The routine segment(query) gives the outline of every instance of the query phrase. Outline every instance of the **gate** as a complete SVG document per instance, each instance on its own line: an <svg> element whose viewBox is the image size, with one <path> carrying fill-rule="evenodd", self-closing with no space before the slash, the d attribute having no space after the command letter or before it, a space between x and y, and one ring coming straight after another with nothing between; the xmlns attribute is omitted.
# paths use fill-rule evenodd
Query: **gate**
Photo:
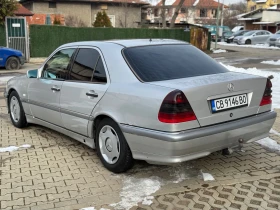
<svg viewBox="0 0 280 210"><path fill-rule="evenodd" d="M6 17L5 21L6 29L6 39L7 47L19 50L23 53L27 62L28 62L30 58L29 43L29 39L27 26L25 17Z"/></svg>

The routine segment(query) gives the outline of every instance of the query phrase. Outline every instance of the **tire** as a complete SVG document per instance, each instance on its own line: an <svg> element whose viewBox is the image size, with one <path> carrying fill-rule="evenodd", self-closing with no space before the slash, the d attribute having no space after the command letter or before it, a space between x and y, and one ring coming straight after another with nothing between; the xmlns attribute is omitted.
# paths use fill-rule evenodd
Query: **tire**
<svg viewBox="0 0 280 210"><path fill-rule="evenodd" d="M96 145L97 153L103 164L109 171L116 173L121 173L126 171L132 168L134 162L131 151L122 132L117 123L109 118L105 118L97 125L96 136Z"/></svg>
<svg viewBox="0 0 280 210"><path fill-rule="evenodd" d="M11 57L6 61L6 66L4 67L8 70L17 70L19 69L21 65L19 59L15 57Z"/></svg>
<svg viewBox="0 0 280 210"><path fill-rule="evenodd" d="M251 44L251 40L246 40L245 43L246 45L250 45Z"/></svg>
<svg viewBox="0 0 280 210"><path fill-rule="evenodd" d="M23 128L27 126L26 116L25 115L20 99L18 94L16 91L12 91L9 96L9 111L11 120L14 126L18 128Z"/></svg>

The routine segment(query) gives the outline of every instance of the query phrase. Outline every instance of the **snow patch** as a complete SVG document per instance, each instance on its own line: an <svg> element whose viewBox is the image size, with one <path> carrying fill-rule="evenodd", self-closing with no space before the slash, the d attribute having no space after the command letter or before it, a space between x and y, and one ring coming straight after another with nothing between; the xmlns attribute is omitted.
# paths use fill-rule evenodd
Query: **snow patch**
<svg viewBox="0 0 280 210"><path fill-rule="evenodd" d="M215 180L213 176L209 173L203 173L202 171L203 180L206 181L214 181Z"/></svg>
<svg viewBox="0 0 280 210"><path fill-rule="evenodd" d="M0 85L6 84L7 81L14 77L15 76L6 76L4 77L0 77Z"/></svg>
<svg viewBox="0 0 280 210"><path fill-rule="evenodd" d="M256 141L257 143L270 150L280 152L280 145L274 140L268 137L257 141Z"/></svg>
<svg viewBox="0 0 280 210"><path fill-rule="evenodd" d="M280 48L279 47L271 46L267 45L269 44L265 44L249 45L238 45L234 43L219 42L218 45L229 46L239 47L252 48L270 49L276 50L280 50Z"/></svg>
<svg viewBox="0 0 280 210"><path fill-rule="evenodd" d="M142 202L143 205L148 205L148 206L152 204L154 202L152 201L154 198L154 196L147 196L147 198L146 196Z"/></svg>
<svg viewBox="0 0 280 210"><path fill-rule="evenodd" d="M158 177L142 178L126 177L126 178L123 183L123 187L121 192L120 193L121 201L117 203L109 205L115 208L113 209L122 210L128 210L134 206L138 206L137 205L139 202L150 203L151 199L150 200L148 196L149 196L159 190L161 186L161 183Z"/></svg>
<svg viewBox="0 0 280 210"><path fill-rule="evenodd" d="M266 61L260 62L263 64L277 65L280 65L280 60L276 61L270 60L272 61Z"/></svg>
<svg viewBox="0 0 280 210"><path fill-rule="evenodd" d="M270 133L280 136L280 133L276 131L273 129L272 130L271 128Z"/></svg>
<svg viewBox="0 0 280 210"><path fill-rule="evenodd" d="M97 210L93 207L87 207L86 208L82 208L79 210Z"/></svg>
<svg viewBox="0 0 280 210"><path fill-rule="evenodd" d="M12 152L17 150L21 148L29 148L32 146L28 144L24 144L26 145L18 146L20 147L14 146L4 147L0 148L0 153L3 152Z"/></svg>
<svg viewBox="0 0 280 210"><path fill-rule="evenodd" d="M222 63L219 63L228 69L229 70L235 72L251 74L260 76L267 77L271 75L273 75L274 78L271 81L273 86L272 89L273 90L272 97L272 108L280 108L280 73L278 72L269 71L265 70L259 70L255 68L248 68L248 69L233 67L235 66L226 65Z"/></svg>
<svg viewBox="0 0 280 210"><path fill-rule="evenodd" d="M222 49L214 50L212 48L212 52L215 54L222 53L228 52L227 51Z"/></svg>

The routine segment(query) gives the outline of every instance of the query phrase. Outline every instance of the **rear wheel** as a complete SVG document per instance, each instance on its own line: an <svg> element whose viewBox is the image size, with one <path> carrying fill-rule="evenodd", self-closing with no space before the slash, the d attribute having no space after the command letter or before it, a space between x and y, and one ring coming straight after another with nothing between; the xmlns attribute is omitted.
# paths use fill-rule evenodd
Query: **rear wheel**
<svg viewBox="0 0 280 210"><path fill-rule="evenodd" d="M15 127L20 128L26 127L27 125L26 117L21 103L18 95L16 91L14 91L10 93L9 98L9 107L10 117L12 122Z"/></svg>
<svg viewBox="0 0 280 210"><path fill-rule="evenodd" d="M8 70L16 70L20 68L20 62L18 58L14 57L10 57L6 62L6 64L5 68Z"/></svg>
<svg viewBox="0 0 280 210"><path fill-rule="evenodd" d="M245 44L250 45L251 44L251 40L247 40L246 39Z"/></svg>
<svg viewBox="0 0 280 210"><path fill-rule="evenodd" d="M97 126L96 139L96 145L97 153L103 164L107 169L115 173L121 173L126 171L133 166L133 159L131 151L126 141L124 136L117 123L112 120L108 118L104 118Z"/></svg>

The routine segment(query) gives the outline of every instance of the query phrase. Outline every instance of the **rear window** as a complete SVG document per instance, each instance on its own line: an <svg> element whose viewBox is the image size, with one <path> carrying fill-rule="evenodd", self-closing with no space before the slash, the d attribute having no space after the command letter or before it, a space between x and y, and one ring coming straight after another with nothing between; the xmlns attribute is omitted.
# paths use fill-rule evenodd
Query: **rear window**
<svg viewBox="0 0 280 210"><path fill-rule="evenodd" d="M204 53L195 47L185 44L187 45L165 45L147 46L127 48L123 49L123 53L128 62L135 73L142 81L147 82L159 81L192 77L206 75L223 73L228 72L228 70Z"/></svg>

